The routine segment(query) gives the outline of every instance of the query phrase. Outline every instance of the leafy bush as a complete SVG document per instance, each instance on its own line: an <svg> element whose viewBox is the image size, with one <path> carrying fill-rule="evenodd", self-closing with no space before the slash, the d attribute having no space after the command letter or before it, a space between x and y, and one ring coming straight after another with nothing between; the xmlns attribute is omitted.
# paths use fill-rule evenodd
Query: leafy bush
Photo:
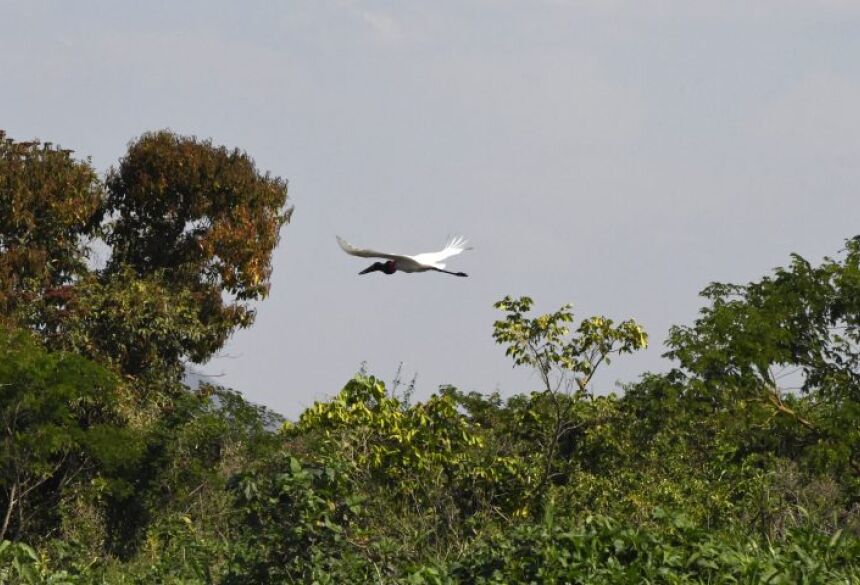
<svg viewBox="0 0 860 585"><path fill-rule="evenodd" d="M659 530L647 530L620 523L609 518L591 516L578 526L557 525L552 523L519 525L508 531L500 531L476 543L462 560L452 566L451 573L458 582L482 584L527 583L582 583L615 585L649 583L777 583L782 584L855 582L860 576L860 540L845 537L840 531L829 538L812 532L792 533L785 541L765 546L746 536L714 533L694 526L682 516L663 516Z"/></svg>
<svg viewBox="0 0 860 585"><path fill-rule="evenodd" d="M58 571L52 571L33 548L23 543L17 543L6 540L0 542L0 585L76 585L82 582L64 570Z"/></svg>

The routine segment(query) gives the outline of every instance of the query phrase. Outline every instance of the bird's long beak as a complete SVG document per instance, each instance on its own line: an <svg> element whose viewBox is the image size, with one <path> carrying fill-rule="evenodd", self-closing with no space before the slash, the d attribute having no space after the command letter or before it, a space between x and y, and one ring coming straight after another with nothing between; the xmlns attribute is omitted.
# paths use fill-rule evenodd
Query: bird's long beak
<svg viewBox="0 0 860 585"><path fill-rule="evenodd" d="M360 274L358 275L368 274L368 273L381 270L380 265L376 263L358 273Z"/></svg>

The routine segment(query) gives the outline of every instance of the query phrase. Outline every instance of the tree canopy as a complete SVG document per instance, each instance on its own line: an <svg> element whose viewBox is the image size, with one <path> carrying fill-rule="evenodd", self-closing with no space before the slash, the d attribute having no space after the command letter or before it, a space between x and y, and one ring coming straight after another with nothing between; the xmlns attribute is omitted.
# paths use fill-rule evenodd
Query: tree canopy
<svg viewBox="0 0 860 585"><path fill-rule="evenodd" d="M0 130L0 310L4 316L18 310L26 311L29 304L46 295L58 294L60 288L86 272L87 240L96 234L104 213L103 202L104 192L94 170L88 162L76 161L68 150L37 142L16 142Z"/></svg>
<svg viewBox="0 0 860 585"><path fill-rule="evenodd" d="M246 401L239 392L206 383L192 388L184 382L185 365L210 358L236 329L253 324L252 302L264 298L270 287L272 254L288 217L286 181L259 171L246 153L162 130L137 137L104 180L68 150L0 136L0 583L335 583L447 584L462 583L860 583L860 237L849 239L840 254L816 264L794 255L787 266L748 284L713 283L702 291L703 307L693 322L668 331L665 371L644 374L617 393L594 383L600 367L646 346L649 338L639 323L596 315L576 320L570 305L538 315L531 297L503 296L487 338L503 346L513 365L534 370L533 385L509 396L444 386L420 401L362 370L329 399L317 401L292 422ZM106 263L93 263L90 252L106 250Z"/></svg>
<svg viewBox="0 0 860 585"><path fill-rule="evenodd" d="M145 134L130 143L127 155L100 181L89 163L74 160L71 151L36 142L20 143L4 136L0 148L0 264L2 313L6 322L28 328L43 336L53 348L70 350L114 364L125 375L175 381L182 375L184 361L204 362L221 348L233 330L251 325L255 314L248 302L265 297L270 288L271 260L282 227L289 218L286 180L258 171L252 159L243 151L214 146L212 142L162 131ZM102 268L89 261L92 240L98 238L109 246L109 256Z"/></svg>

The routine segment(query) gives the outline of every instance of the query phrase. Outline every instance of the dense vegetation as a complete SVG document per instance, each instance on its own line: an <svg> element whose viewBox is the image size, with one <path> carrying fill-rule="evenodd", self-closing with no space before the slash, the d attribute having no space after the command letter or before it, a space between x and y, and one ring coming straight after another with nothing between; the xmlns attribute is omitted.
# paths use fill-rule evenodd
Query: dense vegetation
<svg viewBox="0 0 860 585"><path fill-rule="evenodd" d="M330 401L316 403L292 423L245 401L238 392L207 384L192 389L183 382L186 365L210 358L237 328L253 324L252 301L266 296L279 229L288 221L286 181L259 172L247 154L167 132L140 136L103 182L88 164L49 144L15 142L0 133L0 583L787 583L860 583L860 236L849 240L838 256L815 266L795 255L788 266L747 285L712 284L702 292L706 304L692 325L674 327L667 338L667 372L643 375L618 395L592 386L593 374L610 360L645 347L648 338L638 323L595 316L576 322L569 306L535 317L529 297L503 298L492 334L517 366L536 370L541 387L509 398L445 387L423 402L360 372ZM100 240L111 253L102 267L88 261L91 244Z"/></svg>

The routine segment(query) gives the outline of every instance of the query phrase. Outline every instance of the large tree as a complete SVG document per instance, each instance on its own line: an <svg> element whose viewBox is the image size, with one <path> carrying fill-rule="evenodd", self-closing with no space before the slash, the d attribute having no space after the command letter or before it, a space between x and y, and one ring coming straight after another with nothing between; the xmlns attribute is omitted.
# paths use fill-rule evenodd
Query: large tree
<svg viewBox="0 0 860 585"><path fill-rule="evenodd" d="M115 217L108 230L107 241L114 247L109 270L128 264L142 276L166 270L174 280L195 288L217 287L239 300L258 299L268 294L272 252L278 241L279 230L289 215L284 209L287 196L287 181L258 172L252 159L243 151L214 147L211 143L163 131L145 134L130 146L118 168L112 169L108 176L107 210Z"/></svg>
<svg viewBox="0 0 860 585"><path fill-rule="evenodd" d="M61 288L86 272L87 242L96 232L102 218L103 188L89 162L76 160L71 155L71 151L54 147L49 143L17 142L9 138L0 129L0 315L7 316L35 305L45 296L61 294ZM36 318L33 324L38 327L43 324Z"/></svg>
<svg viewBox="0 0 860 585"><path fill-rule="evenodd" d="M674 374L688 380L687 386L712 404L736 414L748 404L771 410L772 418L792 423L800 435L789 442L794 449L805 448L829 469L840 469L860 483L860 352L860 240L860 236L847 241L842 259L826 258L817 266L795 254L789 267L775 269L774 274L744 285L713 283L701 294L710 301L693 325L672 328L670 335L668 356L678 360L681 369Z"/></svg>
<svg viewBox="0 0 860 585"><path fill-rule="evenodd" d="M118 166L110 170L102 184L88 162L75 161L69 152L35 142L0 141L0 312L8 323L28 327L40 333L52 348L76 351L108 362L133 379L144 377L176 382L182 374L184 361L204 362L220 349L234 329L250 325L255 314L249 302L265 297L269 292L272 254L291 209L286 208L287 181L259 171L248 154L166 131L147 133L132 142ZM87 265L88 241L99 236L111 249L104 268Z"/></svg>
<svg viewBox="0 0 860 585"><path fill-rule="evenodd" d="M135 455L133 436L125 431L124 424L116 412L113 388L117 380L108 370L80 356L59 352L47 352L26 332L11 332L0 328L0 460L0 540L12 536L33 536L55 527L59 513L58 506L66 488L72 481L81 482L95 477L100 470L131 462Z"/></svg>

